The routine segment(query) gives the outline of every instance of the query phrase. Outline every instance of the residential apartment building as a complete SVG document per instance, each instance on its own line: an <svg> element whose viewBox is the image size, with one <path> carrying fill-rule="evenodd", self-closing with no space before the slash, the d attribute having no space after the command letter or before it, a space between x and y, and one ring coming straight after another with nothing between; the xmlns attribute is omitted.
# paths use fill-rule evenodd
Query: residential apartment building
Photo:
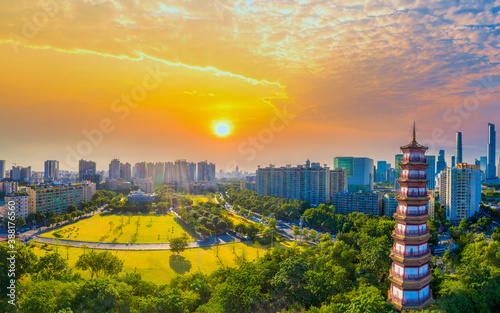
<svg viewBox="0 0 500 313"><path fill-rule="evenodd" d="M55 160L46 160L44 164L44 177L45 181L53 181L58 179L59 177L59 161Z"/></svg>
<svg viewBox="0 0 500 313"><path fill-rule="evenodd" d="M346 185L346 171L341 169L331 171L326 165L322 167L319 163L312 163L308 160L305 165L299 165L295 167L288 165L284 167L275 167L274 165L264 168L258 168L256 175L256 190L259 195L275 196L284 198L308 201L313 205L317 205L321 203L327 203L330 199L332 194L340 190L345 191ZM332 183L331 179L337 180Z"/></svg>
<svg viewBox="0 0 500 313"><path fill-rule="evenodd" d="M8 212L10 211L9 207L14 207L15 216L14 214L15 219L21 218L26 219L28 215L33 212L29 212L29 195L25 192L20 192L12 194L5 196L5 208L4 217L8 216Z"/></svg>
<svg viewBox="0 0 500 313"><path fill-rule="evenodd" d="M366 193L337 193L332 196L331 201L335 209L336 214L363 213L368 214L381 215L382 201L382 194Z"/></svg>
<svg viewBox="0 0 500 313"><path fill-rule="evenodd" d="M461 163L452 168L447 168L441 173L440 186L440 204L446 207L446 218L455 225L458 225L463 218L469 218L478 211L481 200L481 172L478 166Z"/></svg>

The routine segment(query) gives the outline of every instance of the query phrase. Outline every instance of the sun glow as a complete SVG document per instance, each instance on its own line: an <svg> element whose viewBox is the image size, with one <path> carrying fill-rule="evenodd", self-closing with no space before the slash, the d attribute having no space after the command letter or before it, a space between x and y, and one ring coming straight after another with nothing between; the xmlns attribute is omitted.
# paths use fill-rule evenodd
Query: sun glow
<svg viewBox="0 0 500 313"><path fill-rule="evenodd" d="M232 122L228 120L217 120L212 122L212 130L215 135L219 137L225 137L229 136L232 132L233 128Z"/></svg>

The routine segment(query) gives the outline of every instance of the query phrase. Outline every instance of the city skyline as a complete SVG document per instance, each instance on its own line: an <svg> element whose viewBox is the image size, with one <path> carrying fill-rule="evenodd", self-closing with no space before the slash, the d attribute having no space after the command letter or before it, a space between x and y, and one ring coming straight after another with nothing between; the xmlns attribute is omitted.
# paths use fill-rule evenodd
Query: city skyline
<svg viewBox="0 0 500 313"><path fill-rule="evenodd" d="M325 162L337 155L355 155L390 161L397 152L392 143L408 138L404 131L414 119L419 121L420 141L430 146L431 155L444 148L451 155L457 130L464 134L464 161L473 162L475 156L483 154L487 141L482 124L500 124L500 116L495 114L498 104L498 74L494 30L487 25L497 25L494 3L460 4L428 2L389 4L371 2L329 4L309 0L300 3L253 1L187 3L179 1L139 3L119 1L83 1L69 2L61 0L49 7L19 1L0 4L0 9L6 13L0 25L0 52L4 73L0 86L3 96L0 102L4 116L22 116L22 124L15 118L5 119L1 129L14 135L1 138L4 159L40 170L43 164L35 158L60 161L60 170L75 169L77 164L67 164L68 149L74 149L92 133L94 142L88 154L77 157L95 160L100 168L114 155L133 163L146 159L157 161L165 159L196 159L200 154L224 169L237 163L240 168L249 170L270 162L295 163L307 158ZM259 138L255 149L250 138Z"/></svg>

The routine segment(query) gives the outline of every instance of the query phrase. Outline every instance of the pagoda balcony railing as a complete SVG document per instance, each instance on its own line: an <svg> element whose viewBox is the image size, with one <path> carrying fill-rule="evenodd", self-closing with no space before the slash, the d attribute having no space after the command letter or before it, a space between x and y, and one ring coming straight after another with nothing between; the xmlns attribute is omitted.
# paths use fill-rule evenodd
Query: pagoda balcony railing
<svg viewBox="0 0 500 313"><path fill-rule="evenodd" d="M401 161L404 162L426 162L426 158L425 156L419 157L421 156L411 156L409 157L402 157Z"/></svg>
<svg viewBox="0 0 500 313"><path fill-rule="evenodd" d="M429 212L427 208L424 210L417 210L419 211L413 210L405 210L401 209L398 207L396 211L397 211L398 214L402 214L410 216L421 216L429 214Z"/></svg>
<svg viewBox="0 0 500 313"><path fill-rule="evenodd" d="M414 251L408 252L404 252L396 250L393 251L398 255L406 257L420 257L425 255L429 253L430 250L427 247L427 249L423 251L413 252Z"/></svg>
<svg viewBox="0 0 500 313"><path fill-rule="evenodd" d="M424 229L420 230L402 230L396 229L395 232L396 234L405 235L412 235L416 236L421 235L428 233L428 229L427 227Z"/></svg>
<svg viewBox="0 0 500 313"><path fill-rule="evenodd" d="M427 272L421 274L411 275L406 275L394 272L392 272L393 275L399 278L407 280L419 280L428 277L431 273L429 269Z"/></svg>
<svg viewBox="0 0 500 313"><path fill-rule="evenodd" d="M416 299L403 299L399 298L396 294L392 293L391 294L391 299L392 299L397 302L404 305L413 305L417 306L422 304L429 300L431 298L431 294L430 293L426 296L422 298Z"/></svg>
<svg viewBox="0 0 500 313"><path fill-rule="evenodd" d="M428 195L427 191L423 192L407 192L399 191L399 196L410 197L419 197L426 196Z"/></svg>
<svg viewBox="0 0 500 313"><path fill-rule="evenodd" d="M414 179L427 179L426 174L416 174L418 175L412 174L400 174L400 179L409 179L407 178Z"/></svg>

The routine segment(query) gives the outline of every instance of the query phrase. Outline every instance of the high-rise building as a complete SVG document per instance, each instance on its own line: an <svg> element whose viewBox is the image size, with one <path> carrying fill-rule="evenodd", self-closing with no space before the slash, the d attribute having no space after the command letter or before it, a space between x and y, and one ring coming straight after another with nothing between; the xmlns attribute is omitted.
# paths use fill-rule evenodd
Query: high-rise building
<svg viewBox="0 0 500 313"><path fill-rule="evenodd" d="M401 168L400 164L403 156L403 154L396 154L395 157L395 169L394 174L395 190L398 190L399 188L399 184L397 180L399 179L401 172Z"/></svg>
<svg viewBox="0 0 500 313"><path fill-rule="evenodd" d="M487 164L486 179L495 179L496 177L496 163L495 165L496 159L496 136L495 125L490 123L488 125L488 135L487 158Z"/></svg>
<svg viewBox="0 0 500 313"><path fill-rule="evenodd" d="M383 198L383 207L382 205L383 210L382 215L388 216L389 217L393 217L393 216L396 212L397 211L398 203L396 199L397 194L385 194Z"/></svg>
<svg viewBox="0 0 500 313"><path fill-rule="evenodd" d="M341 169L334 169L330 171L330 190L331 196L335 193L342 193L347 192L347 175L345 170Z"/></svg>
<svg viewBox="0 0 500 313"><path fill-rule="evenodd" d="M209 182L215 182L215 164L211 163L209 163L206 161L201 161L203 162L198 162L197 181L200 182L204 182L202 181Z"/></svg>
<svg viewBox="0 0 500 313"><path fill-rule="evenodd" d="M127 162L128 163L120 163L120 178L129 182L131 181L132 175L132 171L131 164Z"/></svg>
<svg viewBox="0 0 500 313"><path fill-rule="evenodd" d="M387 182L387 162L385 161L379 161L377 162L376 181L379 182Z"/></svg>
<svg viewBox="0 0 500 313"><path fill-rule="evenodd" d="M484 181L486 180L487 164L487 156L481 156L480 159L480 166L479 166L482 173L482 181Z"/></svg>
<svg viewBox="0 0 500 313"><path fill-rule="evenodd" d="M79 161L79 180L82 181L84 180L84 176L95 175L97 174L96 167L96 162L92 161L87 161L82 159L80 160Z"/></svg>
<svg viewBox="0 0 500 313"><path fill-rule="evenodd" d="M192 162L188 162L187 165L187 173L188 181L192 182L196 181L196 163ZM211 173L212 167L210 167L214 164L210 163L209 166L209 176L211 182L216 180L212 180L212 178L215 179L215 165L213 166L214 172L212 177L212 171Z"/></svg>
<svg viewBox="0 0 500 313"><path fill-rule="evenodd" d="M44 179L47 180L57 180L59 177L59 161L55 160L46 160L44 164Z"/></svg>
<svg viewBox="0 0 500 313"><path fill-rule="evenodd" d="M400 163L402 171L398 181L400 186L399 193L396 199L399 205L394 216L396 223L395 229L392 234L394 244L390 256L393 261L389 276L390 283L389 300L398 311L405 310L421 310L431 305L433 300L430 288L430 283L432 279L429 263L432 257L429 250L428 241L431 237L427 225L429 219L428 204L429 198L425 187L428 183L425 172L428 166L425 155L428 148L418 143L416 139L414 125L412 142L401 147L403 154L402 162Z"/></svg>
<svg viewBox="0 0 500 313"><path fill-rule="evenodd" d="M373 160L368 158L348 157L334 157L334 168L342 168L346 170L348 177L347 175L348 192L359 192L368 193L373 191L374 175L373 164Z"/></svg>
<svg viewBox="0 0 500 313"><path fill-rule="evenodd" d="M29 212L29 197L27 193L23 192L17 192L19 193L12 194L5 196L5 203L9 206L14 208L15 214L15 218L21 218L26 219L27 217L31 212Z"/></svg>
<svg viewBox="0 0 500 313"><path fill-rule="evenodd" d="M0 179L6 178L5 177L5 160L0 160Z"/></svg>
<svg viewBox="0 0 500 313"><path fill-rule="evenodd" d="M440 204L446 207L446 218L452 223L457 226L463 218L469 218L479 210L479 205L481 202L481 182L480 169L474 165L470 165L465 163L462 163L453 168L447 168L442 174L440 184Z"/></svg>
<svg viewBox="0 0 500 313"><path fill-rule="evenodd" d="M314 205L328 202L332 194L332 188L336 188L345 190L346 174L345 170L340 169L336 169L332 172L326 165L322 167L319 163L310 163L303 165L299 165L295 167L288 165L284 167L275 167L274 165L264 168L258 167L256 175L256 190L259 195L275 196L290 199L295 199L307 201ZM330 182L330 178L337 179L337 182Z"/></svg>
<svg viewBox="0 0 500 313"><path fill-rule="evenodd" d="M462 134L461 132L457 132L456 135L456 143L455 156L456 156L455 160L456 164L462 163L463 162L462 153L463 152L462 145Z"/></svg>
<svg viewBox="0 0 500 313"><path fill-rule="evenodd" d="M436 166L436 173L439 173L444 170L447 166L447 164L445 158L445 150L441 150L439 151L438 160Z"/></svg>
<svg viewBox="0 0 500 313"><path fill-rule="evenodd" d="M432 155L427 155L426 157L426 161L429 165L426 170L426 176L429 182L428 183L426 188L429 189L433 190L435 189L435 185L436 165L436 157Z"/></svg>
<svg viewBox="0 0 500 313"><path fill-rule="evenodd" d="M31 179L32 175L31 166L27 166L29 167L22 167L20 170L20 180L23 181L29 181Z"/></svg>
<svg viewBox="0 0 500 313"><path fill-rule="evenodd" d="M120 162L118 159L114 159L110 162L109 169L109 178L114 179L119 179L120 177Z"/></svg>
<svg viewBox="0 0 500 313"><path fill-rule="evenodd" d="M455 156L451 156L451 167L455 167L456 165L456 157Z"/></svg>

